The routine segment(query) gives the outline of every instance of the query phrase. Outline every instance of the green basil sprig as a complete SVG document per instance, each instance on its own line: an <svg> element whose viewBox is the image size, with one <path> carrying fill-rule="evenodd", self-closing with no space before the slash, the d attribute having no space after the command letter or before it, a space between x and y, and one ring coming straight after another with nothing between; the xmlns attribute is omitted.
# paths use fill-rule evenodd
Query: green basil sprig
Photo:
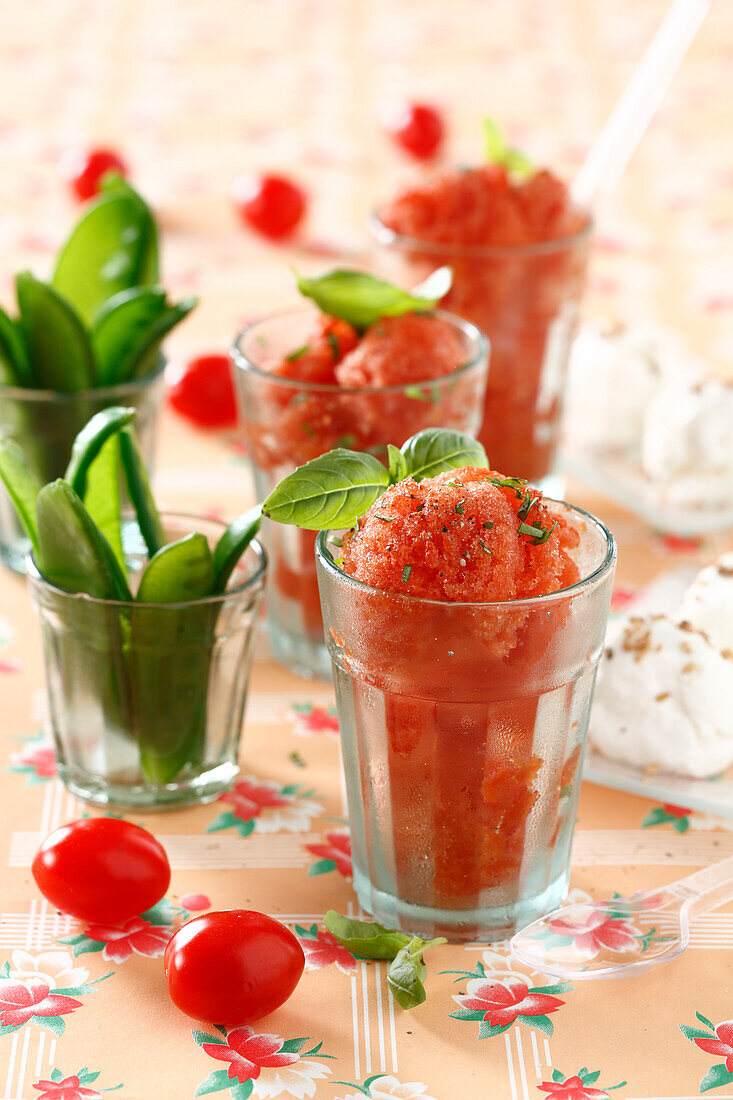
<svg viewBox="0 0 733 1100"><path fill-rule="evenodd" d="M374 324L384 317L395 317L411 312L424 312L432 310L450 289L452 281L452 269L445 266L436 270L422 283L409 292L365 272L343 269L336 269L320 277L308 278L297 274L297 285L301 294L313 300L324 314L342 319L361 329Z"/></svg>
<svg viewBox="0 0 733 1100"><path fill-rule="evenodd" d="M404 1009L410 1009L424 1002L426 998L424 981L428 971L422 956L427 949L448 942L442 937L426 941L399 931L388 929L378 923L362 921L340 915L334 910L328 910L323 921L326 928L337 941L358 957L373 960L391 960L387 972L387 982L397 1003Z"/></svg>
<svg viewBox="0 0 733 1100"><path fill-rule="evenodd" d="M451 429L427 428L408 439L401 448L389 447L389 470L371 455L340 448L330 451L300 467L281 481L265 500L262 507L262 514L277 522L312 530L350 528L392 484L410 477L418 481L452 469L470 465L487 468L488 462L484 447L471 436Z"/></svg>
<svg viewBox="0 0 733 1100"><path fill-rule="evenodd" d="M504 167L509 173L522 177L527 177L533 173L534 167L528 157L516 149L509 146L504 135L495 120L486 117L483 121L484 138L486 159L490 164L494 164Z"/></svg>

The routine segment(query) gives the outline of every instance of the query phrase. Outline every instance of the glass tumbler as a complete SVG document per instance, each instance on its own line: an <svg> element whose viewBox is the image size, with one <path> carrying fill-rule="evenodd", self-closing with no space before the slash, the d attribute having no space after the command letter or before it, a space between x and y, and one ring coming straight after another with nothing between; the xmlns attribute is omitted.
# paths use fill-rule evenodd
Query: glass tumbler
<svg viewBox="0 0 733 1100"><path fill-rule="evenodd" d="M134 407L137 411L136 427L143 456L149 470L152 464L156 421L162 395L164 366L163 362L154 374L141 379L115 386L68 393L39 390L0 385L0 437L10 437L18 443L40 474L45 484L63 475L68 463L74 438L92 416L110 406ZM26 536L4 486L0 482L0 559L17 572L25 572L30 543Z"/></svg>
<svg viewBox="0 0 733 1100"><path fill-rule="evenodd" d="M327 642L333 666L351 826L354 881L360 904L384 925L428 937L444 935L451 941L499 940L560 904L567 890L570 852L594 679L603 644L615 563L614 538L599 520L562 502L546 501L558 516L564 516L580 531L580 546L573 552L582 581L547 596L502 602L462 603L432 600L376 589L342 572L330 554L327 531L317 537L317 564Z"/></svg>
<svg viewBox="0 0 733 1100"><path fill-rule="evenodd" d="M421 429L432 426L451 427L475 436L480 423L488 363L488 348L485 338L473 324L440 311L437 315L455 327L465 349L465 363L447 375L421 383L367 387L352 387L304 382L273 375L268 368L308 341L316 315L312 308L300 308L253 323L241 332L232 350L242 423L252 462L257 496L261 501L287 475L297 467L337 446L370 452L386 462L388 443L399 444ZM276 660L303 676L330 679L331 667L324 640L315 561L315 532L268 523L264 533L271 562L271 577L267 600L268 628Z"/></svg>
<svg viewBox="0 0 733 1100"><path fill-rule="evenodd" d="M251 542L224 594L178 604L152 604L106 600L59 590L41 577L31 557L28 563L28 580L41 627L50 717L60 776L72 794L98 805L114 804L154 810L211 800L234 779L258 613L264 590L267 556L257 541ZM162 515L167 538L172 541L195 530L204 533L212 544L225 529L223 524L196 516ZM143 549L127 557L133 592L147 558Z"/></svg>
<svg viewBox="0 0 733 1100"><path fill-rule="evenodd" d="M558 491L551 480L558 446L565 380L571 344L575 334L583 291L593 222L588 215L577 234L556 240L518 246L464 246L413 239L394 232L374 214L368 225L376 248L376 266L400 285L413 286L442 264L453 269L453 285L441 305L476 324L488 337L491 344L491 364L479 437L487 451L491 467L509 476L521 476L546 491Z"/></svg>

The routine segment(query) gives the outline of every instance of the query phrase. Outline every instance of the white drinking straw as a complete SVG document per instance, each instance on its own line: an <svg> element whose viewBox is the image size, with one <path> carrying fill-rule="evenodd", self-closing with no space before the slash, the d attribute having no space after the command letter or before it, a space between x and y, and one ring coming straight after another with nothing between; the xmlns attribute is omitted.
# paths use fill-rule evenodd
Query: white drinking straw
<svg viewBox="0 0 733 1100"><path fill-rule="evenodd" d="M711 6L711 0L674 0L621 97L593 146L571 187L571 193L575 202L582 207L589 207L598 195L609 192L617 183L663 99L680 63L692 42Z"/></svg>

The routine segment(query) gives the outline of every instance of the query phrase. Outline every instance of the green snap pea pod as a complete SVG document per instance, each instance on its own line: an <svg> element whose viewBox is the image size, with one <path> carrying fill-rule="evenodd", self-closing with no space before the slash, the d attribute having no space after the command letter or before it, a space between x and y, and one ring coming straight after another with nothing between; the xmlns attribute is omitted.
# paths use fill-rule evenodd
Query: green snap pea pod
<svg viewBox="0 0 733 1100"><path fill-rule="evenodd" d="M92 342L96 359L100 385L113 385L129 379L138 357L137 347L142 336L167 309L165 289L157 287L134 287L120 292L105 302L95 317L91 332Z"/></svg>
<svg viewBox="0 0 733 1100"><path fill-rule="evenodd" d="M165 783L172 782L186 766L202 764L206 738L208 684L218 607L211 603L190 603L211 595L214 583L213 559L206 537L198 532L165 546L152 557L143 573L135 602L131 610L131 628L129 646L129 665L131 678L134 734L139 746L142 774L150 782Z"/></svg>
<svg viewBox="0 0 733 1100"><path fill-rule="evenodd" d="M139 526L151 560L165 543L165 535L158 511L151 490L145 466L134 431L125 426L120 433L119 439L122 464L130 500L136 513Z"/></svg>
<svg viewBox="0 0 733 1100"><path fill-rule="evenodd" d="M261 505L258 505L235 520L229 526L219 540L213 553L213 562L215 578L213 590L215 594L224 593L233 570L259 529L261 518Z"/></svg>
<svg viewBox="0 0 733 1100"><path fill-rule="evenodd" d="M0 384L27 387L31 382L27 348L20 326L7 315L4 311L0 308Z"/></svg>
<svg viewBox="0 0 733 1100"><path fill-rule="evenodd" d="M130 189L114 185L88 205L59 254L52 281L52 286L72 304L86 323L91 325L100 306L118 292L134 287L157 282L157 243L154 223L143 200Z"/></svg>
<svg viewBox="0 0 733 1100"><path fill-rule="evenodd" d="M30 539L34 552L38 552L38 541L36 519L36 504L38 495L42 487L41 478L28 461L24 452L13 439L0 439L0 476L14 505L23 526Z"/></svg>
<svg viewBox="0 0 733 1100"><path fill-rule="evenodd" d="M113 434L104 444L88 470L84 498L84 503L91 517L108 542L122 568L126 568L122 542L120 512L120 454L119 437Z"/></svg>
<svg viewBox="0 0 733 1100"><path fill-rule="evenodd" d="M132 422L136 415L136 409L117 406L112 406L94 415L77 435L73 443L70 460L63 478L68 482L80 498L84 499L88 470L108 439L115 435L124 427Z"/></svg>
<svg viewBox="0 0 733 1100"><path fill-rule="evenodd" d="M74 392L91 388L95 381L95 367L91 345L86 330L71 306L57 290L39 281L29 272L21 272L16 278L16 290L19 310L27 347L33 387L60 392Z"/></svg>
<svg viewBox="0 0 733 1100"><path fill-rule="evenodd" d="M68 631L60 639L44 629L44 645L53 647L53 663L58 672L49 688L63 693L65 704L59 711L69 713L87 710L92 700L103 716L105 728L129 739L131 729L130 694L125 655L125 645L129 630L129 612L118 604L108 605L79 599L66 609ZM97 528L79 497L65 481L59 480L40 489L37 502L38 544L37 562L40 573L50 584L70 592L84 593L102 600L128 601L132 599L126 579L107 541Z"/></svg>

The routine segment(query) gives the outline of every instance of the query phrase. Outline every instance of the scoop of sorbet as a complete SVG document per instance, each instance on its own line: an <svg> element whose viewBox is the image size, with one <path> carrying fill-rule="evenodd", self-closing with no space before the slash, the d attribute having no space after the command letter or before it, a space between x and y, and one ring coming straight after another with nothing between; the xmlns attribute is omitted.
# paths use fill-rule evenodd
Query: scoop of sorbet
<svg viewBox="0 0 733 1100"><path fill-rule="evenodd" d="M343 570L368 584L386 590L439 600L482 602L511 600L548 594L579 581L579 572L569 553L579 543L579 533L561 517L544 543L536 532L550 530L556 521L539 491L518 483L499 485L508 480L496 472L470 466L417 482L409 478L389 488L360 520L357 528L343 537Z"/></svg>
<svg viewBox="0 0 733 1100"><path fill-rule="evenodd" d="M450 374L465 361L466 357L461 337L453 325L437 317L421 314L410 313L397 317L386 317L370 327L356 347L346 355L336 368L336 378L342 386L380 386L422 382Z"/></svg>

